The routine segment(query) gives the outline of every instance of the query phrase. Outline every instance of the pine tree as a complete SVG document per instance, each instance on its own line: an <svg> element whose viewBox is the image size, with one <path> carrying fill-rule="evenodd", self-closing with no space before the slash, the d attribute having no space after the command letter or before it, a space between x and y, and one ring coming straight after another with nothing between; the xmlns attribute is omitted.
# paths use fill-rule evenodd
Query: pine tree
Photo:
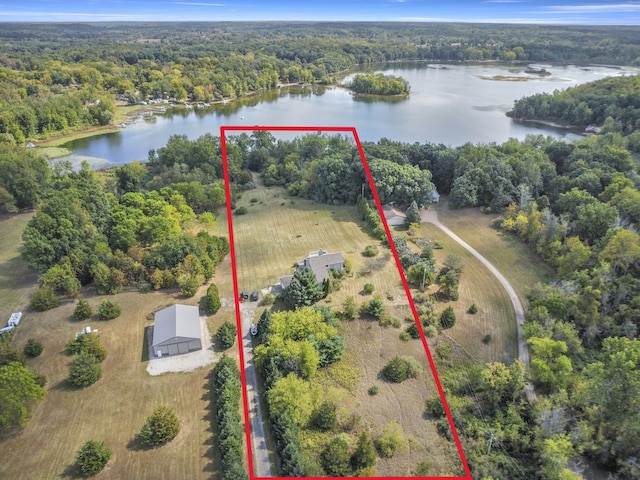
<svg viewBox="0 0 640 480"><path fill-rule="evenodd" d="M415 199L410 205L406 213L406 217L405 221L407 226L413 223L420 223L421 220L420 211L417 204Z"/></svg>
<svg viewBox="0 0 640 480"><path fill-rule="evenodd" d="M290 284L284 292L284 299L286 303L293 308L311 305L324 297L324 292L319 284L313 271L308 266L301 271L297 271L294 275Z"/></svg>
<svg viewBox="0 0 640 480"><path fill-rule="evenodd" d="M375 463L377 457L375 447L373 441L367 432L362 432L358 439L357 445L351 457L351 465L357 475L359 471L372 467Z"/></svg>

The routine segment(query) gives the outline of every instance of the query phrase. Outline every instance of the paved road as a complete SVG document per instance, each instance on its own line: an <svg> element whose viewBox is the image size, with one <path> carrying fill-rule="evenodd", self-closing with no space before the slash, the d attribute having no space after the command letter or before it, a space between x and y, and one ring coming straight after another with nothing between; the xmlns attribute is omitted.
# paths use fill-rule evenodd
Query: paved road
<svg viewBox="0 0 640 480"><path fill-rule="evenodd" d="M245 364L245 372L247 383L247 389L251 423L253 460L254 472L254 477L268 477L272 476L271 469L265 436L258 387L255 364L253 356L253 351L252 338L250 332L250 327L254 320L256 310L257 302L249 302L245 301L240 304L240 308L242 321L243 345Z"/></svg>
<svg viewBox="0 0 640 480"><path fill-rule="evenodd" d="M441 229L445 233L467 250L483 264L488 268L491 273L495 276L504 288L510 298L514 309L517 325L517 333L519 358L528 369L530 363L529 356L529 352L523 334L523 326L525 319L525 313L523 305L514 289L506 278L484 257L477 251L439 221L437 211L433 210L423 210L421 213L421 219L423 223L430 223ZM530 402L536 400L536 396L532 383L526 383L525 392L527 398Z"/></svg>

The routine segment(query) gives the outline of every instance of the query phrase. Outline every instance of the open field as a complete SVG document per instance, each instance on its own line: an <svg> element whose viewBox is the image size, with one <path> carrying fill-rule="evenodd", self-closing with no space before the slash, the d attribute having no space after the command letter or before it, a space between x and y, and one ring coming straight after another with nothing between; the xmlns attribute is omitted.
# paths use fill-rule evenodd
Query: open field
<svg viewBox="0 0 640 480"><path fill-rule="evenodd" d="M354 438L359 431L367 430L376 438L389 421L395 420L401 425L408 440L408 447L391 458L378 460L375 474L382 476L410 475L419 461L431 461L433 474L456 474L462 472L456 446L438 435L434 421L424 416L425 399L438 394L422 344L417 339L405 343L399 339L400 328L381 327L377 321L361 319L342 323L341 330L346 339L346 355L341 362L317 373L313 381L314 397L318 404L326 397L337 404L339 421L343 430L349 430ZM248 214L233 216L235 246L240 290L261 289L278 282L280 276L292 273L294 264L312 251L322 248L330 252L341 252L353 264L352 273L343 279L340 289L318 303L339 309L346 298L352 295L358 304L372 297L362 294L364 283L372 283L385 302L387 313L402 319L410 313L395 263L389 251L381 247L377 257L365 258L361 253L367 245L380 243L364 233L358 224L358 213L355 207L319 205L304 199L289 197L281 187L255 189L246 193L237 206L247 206ZM394 355L409 355L420 361L423 371L419 378L394 385L380 377L382 368ZM308 459L315 461L324 444L336 433L323 434L305 429L300 436ZM375 385L380 391L375 397L368 394L368 389ZM410 324L402 321L402 329ZM343 382L345 376L352 380Z"/></svg>
<svg viewBox="0 0 640 480"><path fill-rule="evenodd" d="M90 439L104 441L114 452L105 470L94 478L173 479L177 478L212 479L218 476L218 462L209 413L208 366L186 373L170 373L153 377L145 371L149 361L143 357L144 331L152 322L146 316L159 308L178 302L195 304L206 290L204 285L193 299L185 299L175 290L142 294L130 290L108 298L122 306L122 315L114 320L103 322L94 319L79 323L69 320L75 304L67 300L59 308L46 312L27 311L15 334L13 346L21 350L28 338L39 339L44 345L43 354L27 363L47 376L47 396L35 409L34 416L27 426L0 438L2 457L0 464L0 479L36 479L79 478L75 465L75 455L83 443ZM37 275L29 271L17 252L21 232L30 215L20 215L1 220L0 253L0 289L2 314L26 305ZM62 353L65 343L87 324L97 329L109 354L103 363L103 377L95 384L83 390L72 389L65 381L71 359ZM181 422L181 432L171 443L158 449L141 450L136 446L135 438L146 418L157 404L165 404L174 408ZM233 307L226 306L217 315L208 318L209 329L213 334L225 316L233 315ZM95 294L92 288L85 288L81 294L95 309L104 297ZM218 275L230 275L230 262L227 257L218 267ZM227 350L229 355L238 356L236 347ZM221 289L221 295L231 296L230 291Z"/></svg>
<svg viewBox="0 0 640 480"><path fill-rule="evenodd" d="M21 258L20 247L22 243L22 233L27 223L32 217L34 213L24 213L13 215L0 215L0 325L4 327L12 312L24 310L28 304L38 276L37 272L28 269L25 261Z"/></svg>

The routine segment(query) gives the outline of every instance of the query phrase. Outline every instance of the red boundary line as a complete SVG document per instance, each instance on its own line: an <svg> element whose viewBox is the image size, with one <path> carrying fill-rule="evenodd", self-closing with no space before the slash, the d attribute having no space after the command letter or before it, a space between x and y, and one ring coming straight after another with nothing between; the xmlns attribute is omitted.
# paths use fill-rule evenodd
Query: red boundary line
<svg viewBox="0 0 640 480"><path fill-rule="evenodd" d="M355 127L339 127L331 126L315 127L293 126L220 126L220 133L222 160L225 186L226 203L234 295L240 366L242 386L242 397L245 425L245 434L247 443L249 480L270 479L288 480L293 477L258 477L254 475L251 439L251 429L243 347L242 342L242 330L235 249L232 220L231 196L226 145L226 132L251 131L284 131L315 132L334 132L351 133L354 138L378 212L381 218L388 242L393 254L412 313L414 317L438 392L466 475L462 477L442 476L414 477L339 477L343 479L361 480L363 478L378 480L389 478L398 479L410 479L421 478L433 480L444 480L459 479L472 480L471 474L440 380L414 303L409 288L389 227L385 218L380 200L365 154ZM333 477L300 477L306 479L326 480Z"/></svg>

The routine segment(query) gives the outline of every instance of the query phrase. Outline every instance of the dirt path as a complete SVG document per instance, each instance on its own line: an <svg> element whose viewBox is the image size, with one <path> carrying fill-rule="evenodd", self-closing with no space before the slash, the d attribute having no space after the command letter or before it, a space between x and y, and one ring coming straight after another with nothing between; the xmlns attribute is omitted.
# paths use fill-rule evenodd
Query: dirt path
<svg viewBox="0 0 640 480"><path fill-rule="evenodd" d="M506 291L512 303L514 309L517 325L518 348L519 358L526 367L529 368L529 353L523 333L523 326L525 319L525 313L523 305L514 289L507 279L484 257L477 251L439 221L437 210L422 210L421 215L421 219L422 223L430 223L437 227L468 251L482 263L499 281ZM536 396L532 383L527 383L525 389L527 400L531 402L536 400Z"/></svg>

